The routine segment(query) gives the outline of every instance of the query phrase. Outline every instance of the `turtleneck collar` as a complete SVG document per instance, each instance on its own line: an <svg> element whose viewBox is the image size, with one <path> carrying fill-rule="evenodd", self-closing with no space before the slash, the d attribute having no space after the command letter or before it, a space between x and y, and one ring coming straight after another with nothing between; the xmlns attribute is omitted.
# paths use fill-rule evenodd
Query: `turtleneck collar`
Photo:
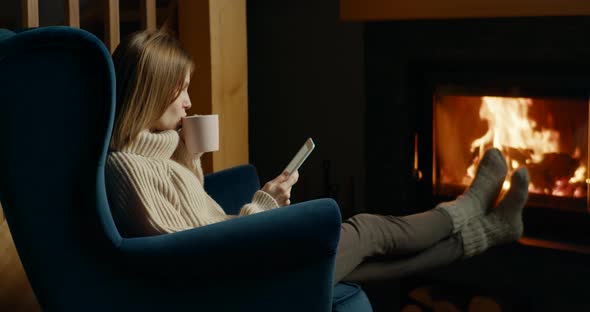
<svg viewBox="0 0 590 312"><path fill-rule="evenodd" d="M137 137L137 138L121 149L122 152L126 152L152 158L170 159L177 147L179 142L179 135L177 131L171 130L156 132L151 132L148 130L143 130Z"/></svg>

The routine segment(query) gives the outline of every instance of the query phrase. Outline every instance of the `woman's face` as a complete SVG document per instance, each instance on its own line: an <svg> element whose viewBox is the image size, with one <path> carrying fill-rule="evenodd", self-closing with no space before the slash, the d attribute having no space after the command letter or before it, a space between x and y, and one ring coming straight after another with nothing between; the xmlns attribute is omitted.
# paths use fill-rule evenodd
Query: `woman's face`
<svg viewBox="0 0 590 312"><path fill-rule="evenodd" d="M152 128L158 131L173 130L177 130L180 128L183 117L187 116L186 110L188 110L191 106L191 102L188 93L188 88L190 81L190 72L187 72L183 85L181 86L180 93L176 99L171 103L163 114L154 124Z"/></svg>

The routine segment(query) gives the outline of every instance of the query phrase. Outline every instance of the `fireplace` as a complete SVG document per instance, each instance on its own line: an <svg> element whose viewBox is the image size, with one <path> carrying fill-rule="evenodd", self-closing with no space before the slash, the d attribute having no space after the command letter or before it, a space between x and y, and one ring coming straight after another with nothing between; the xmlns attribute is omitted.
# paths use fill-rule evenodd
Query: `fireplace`
<svg viewBox="0 0 590 312"><path fill-rule="evenodd" d="M522 165L528 167L531 179L529 200L524 212L525 236L521 243L590 253L590 233L588 125L590 85L590 41L582 39L590 32L590 19L586 17L550 18L533 18L383 22L366 24L367 108L367 154L368 206L378 213L406 214L429 209L439 202L453 198L462 193L473 177L479 159L486 149L495 146L504 153L511 172ZM395 205L381 199L387 193ZM510 186L506 180L504 190Z"/></svg>

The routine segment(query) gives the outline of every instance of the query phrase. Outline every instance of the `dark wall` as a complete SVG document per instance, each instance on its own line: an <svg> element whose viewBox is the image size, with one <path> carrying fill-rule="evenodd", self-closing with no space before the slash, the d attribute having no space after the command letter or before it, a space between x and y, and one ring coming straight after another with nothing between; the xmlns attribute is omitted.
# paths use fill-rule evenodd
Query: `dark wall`
<svg viewBox="0 0 590 312"><path fill-rule="evenodd" d="M346 23L339 20L339 0L318 1L310 0L295 1L247 0L249 81L250 162L257 166L263 183L273 178L280 173L308 137L312 137L316 143L316 149L300 170L300 180L293 190L293 202L328 196L336 198L346 216L365 209L364 200L365 175L364 152L364 57L363 26L359 23Z"/></svg>

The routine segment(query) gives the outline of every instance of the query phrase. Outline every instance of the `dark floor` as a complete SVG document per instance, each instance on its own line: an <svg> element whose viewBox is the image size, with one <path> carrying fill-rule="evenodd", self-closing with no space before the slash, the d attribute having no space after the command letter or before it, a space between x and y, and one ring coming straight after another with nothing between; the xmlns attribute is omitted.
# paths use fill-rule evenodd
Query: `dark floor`
<svg viewBox="0 0 590 312"><path fill-rule="evenodd" d="M399 281L384 281L363 285L376 312L387 311L398 311L411 308L417 311L481 311L590 311L590 302L588 295L590 288L590 255L532 247L516 244L494 248L479 256L434 270L409 277Z"/></svg>

